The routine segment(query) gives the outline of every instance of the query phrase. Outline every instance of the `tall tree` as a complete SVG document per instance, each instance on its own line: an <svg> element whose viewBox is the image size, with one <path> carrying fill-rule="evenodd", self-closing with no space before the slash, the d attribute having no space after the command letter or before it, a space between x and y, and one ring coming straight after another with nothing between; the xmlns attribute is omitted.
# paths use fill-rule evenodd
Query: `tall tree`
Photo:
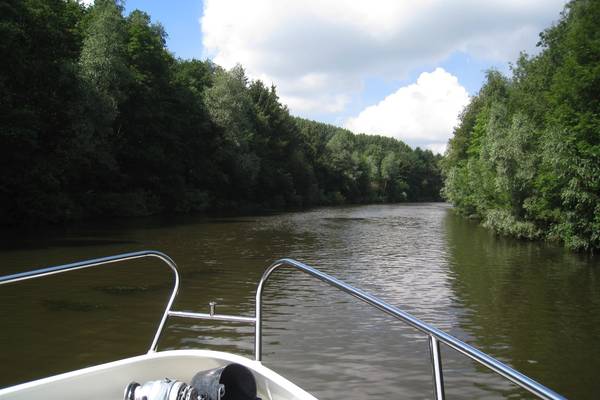
<svg viewBox="0 0 600 400"><path fill-rule="evenodd" d="M508 79L495 72L489 74L480 92L462 114L443 164L445 179L444 195L462 212L479 214L486 225L499 232L520 237L560 240L569 248L587 250L600 249L600 101L599 88L600 82L600 5L594 0L573 0L566 5L559 21L541 34L541 52L532 58L522 53L512 71L512 77Z"/></svg>

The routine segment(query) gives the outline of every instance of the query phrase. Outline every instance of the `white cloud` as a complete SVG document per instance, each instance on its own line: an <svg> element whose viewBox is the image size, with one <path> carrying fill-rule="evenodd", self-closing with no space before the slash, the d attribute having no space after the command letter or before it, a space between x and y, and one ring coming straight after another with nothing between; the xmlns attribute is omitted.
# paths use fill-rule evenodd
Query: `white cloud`
<svg viewBox="0 0 600 400"><path fill-rule="evenodd" d="M347 120L345 127L357 133L379 134L400 139L410 144L428 148L436 152L443 152L445 144L451 136L453 127L457 124L459 113L469 101L469 96L465 88L460 85L457 78L440 67L429 73L422 73L414 84L402 87L377 104L366 108L355 117Z"/></svg>
<svg viewBox="0 0 600 400"><path fill-rule="evenodd" d="M443 155L445 152L447 147L447 143L432 143L425 146L426 149L430 150L434 153Z"/></svg>
<svg viewBox="0 0 600 400"><path fill-rule="evenodd" d="M566 0L453 0L427 0L413 1L391 0L352 1L348 0L205 0L201 22L205 52L217 63L227 68L241 62L251 77L264 79L267 83L275 83L283 101L288 103L293 112L306 115L315 112L339 112L362 88L366 77L379 77L387 80L405 79L409 72L427 65L436 65L457 50L474 57L503 62L514 60L520 50L533 51L538 38L537 34L557 18Z"/></svg>

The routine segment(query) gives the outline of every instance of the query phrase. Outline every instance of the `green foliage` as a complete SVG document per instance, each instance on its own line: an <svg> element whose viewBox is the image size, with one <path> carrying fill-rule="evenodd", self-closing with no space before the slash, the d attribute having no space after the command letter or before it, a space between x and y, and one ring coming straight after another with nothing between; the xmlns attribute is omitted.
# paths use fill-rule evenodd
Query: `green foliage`
<svg viewBox="0 0 600 400"><path fill-rule="evenodd" d="M112 1L106 0L96 1L88 16L89 22L87 26L85 37L79 60L82 76L89 84L92 90L95 90L106 106L105 112L109 114L108 118L113 121L116 116L118 106L124 99L124 90L129 71L126 59L126 43L127 39L126 24L122 17L122 8Z"/></svg>
<svg viewBox="0 0 600 400"><path fill-rule="evenodd" d="M0 168L0 224L30 224L109 216L138 216L158 213L293 207L361 202L440 200L440 157L390 138L354 134L338 127L293 117L279 100L275 87L248 79L241 65L227 71L208 61L175 59L167 49L164 28L138 9L125 16L121 0L97 0L87 8L75 0L0 0L0 56L4 61L0 66Z"/></svg>
<svg viewBox="0 0 600 400"><path fill-rule="evenodd" d="M444 195L461 213L479 215L486 225L503 234L532 239L541 237L561 241L570 249L591 250L600 248L600 90L600 2L588 0L575 0L568 3L558 22L540 35L542 51L535 58L522 54L513 69L510 80L494 72L488 73L487 81L463 113L442 165L445 179Z"/></svg>
<svg viewBox="0 0 600 400"><path fill-rule="evenodd" d="M0 220L6 223L16 223L41 219L53 221L79 215L81 211L66 182L82 179L80 173L90 164L85 154L94 147L87 139L90 133L87 127L84 102L86 96L78 80L77 59L83 43L79 23L84 17L84 10L77 3L59 0L49 1L31 1L1 1L0 6L0 32L2 39L0 46L0 57L3 61L0 67L0 165Z"/></svg>
<svg viewBox="0 0 600 400"><path fill-rule="evenodd" d="M490 209L486 211L485 218L483 222L483 226L490 228L502 235L515 237L523 239L539 239L542 235L541 230L533 223L529 221L518 220L509 210L503 209Z"/></svg>

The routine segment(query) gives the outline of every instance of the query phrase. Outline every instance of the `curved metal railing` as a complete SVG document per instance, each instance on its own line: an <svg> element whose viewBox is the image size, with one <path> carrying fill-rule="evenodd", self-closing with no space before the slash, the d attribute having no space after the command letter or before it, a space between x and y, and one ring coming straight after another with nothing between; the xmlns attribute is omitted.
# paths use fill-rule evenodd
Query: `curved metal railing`
<svg viewBox="0 0 600 400"><path fill-rule="evenodd" d="M421 321L410 314L340 280L305 264L291 259L280 259L267 268L259 282L256 297L256 320L255 353L257 362L262 359L262 294L265 284L272 273L281 268L286 267L297 269L334 287L353 296L358 299L411 326L428 336L430 352L433 369L434 395L436 399L444 399L443 373L439 343L443 343L480 364L494 371L522 388L543 399L553 400L564 399L564 397L494 358L444 332Z"/></svg>
<svg viewBox="0 0 600 400"><path fill-rule="evenodd" d="M334 287L400 320L428 336L434 384L434 395L437 400L444 399L443 370L439 343L443 343L480 364L490 369L540 398L551 400L559 400L565 398L555 392L494 358L446 333L421 321L410 314L340 280L303 263L290 259L277 260L266 269L259 282L256 294L256 304L255 317L250 317L215 314L215 302L209 303L209 314L180 311L172 311L171 309L179 288L179 274L175 262L166 254L156 251L148 250L100 258L36 270L0 277L0 285L76 270L141 258L151 257L158 258L169 266L174 274L174 286L148 352L155 352L168 316L177 317L255 324L255 360L262 361L262 295L266 283L273 272L284 267L297 269Z"/></svg>
<svg viewBox="0 0 600 400"><path fill-rule="evenodd" d="M132 260L151 257L158 258L170 267L174 274L174 284L166 306L148 351L149 354L157 350L158 343L168 317L176 317L248 323L254 323L256 319L242 316L220 315L215 314L215 307L216 303L210 302L210 311L208 314L182 311L172 311L171 309L178 292L180 279L176 263L167 255L161 252L152 250L146 250L144 251L134 252L99 258L56 266L48 267L4 276L0 276L0 285L12 283L52 275L88 268Z"/></svg>
<svg viewBox="0 0 600 400"><path fill-rule="evenodd" d="M99 258L34 270L0 277L0 285L6 284L53 275L72 271L131 260L151 257L158 258L170 267L174 274L174 285L156 333L150 346L149 352L156 351L159 338L163 330L166 321L175 298L178 292L180 279L176 263L167 255L158 251L146 250Z"/></svg>

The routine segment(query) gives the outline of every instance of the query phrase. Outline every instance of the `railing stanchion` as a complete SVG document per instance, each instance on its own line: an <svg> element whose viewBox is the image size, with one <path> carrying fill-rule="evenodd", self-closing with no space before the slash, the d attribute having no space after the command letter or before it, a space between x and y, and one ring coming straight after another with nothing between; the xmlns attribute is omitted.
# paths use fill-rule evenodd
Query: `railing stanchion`
<svg viewBox="0 0 600 400"><path fill-rule="evenodd" d="M273 271L285 264L275 262L264 272L258 284L256 293L255 308L255 361L262 361L262 294L266 281Z"/></svg>
<svg viewBox="0 0 600 400"><path fill-rule="evenodd" d="M255 361L262 361L262 329L261 304L259 299L256 308L255 321Z"/></svg>
<svg viewBox="0 0 600 400"><path fill-rule="evenodd" d="M442 400L445 398L443 378L442 363L439 342L433 335L429 335L429 342L430 352L432 364L432 368L434 388L434 398L437 400Z"/></svg>

